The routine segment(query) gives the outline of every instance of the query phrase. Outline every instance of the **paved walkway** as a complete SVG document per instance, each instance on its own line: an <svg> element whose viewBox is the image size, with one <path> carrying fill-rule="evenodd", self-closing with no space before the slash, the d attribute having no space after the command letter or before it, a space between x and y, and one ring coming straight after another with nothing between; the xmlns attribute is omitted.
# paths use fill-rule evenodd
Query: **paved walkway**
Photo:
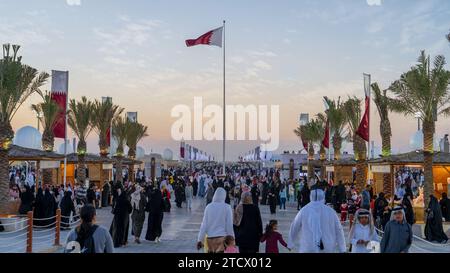
<svg viewBox="0 0 450 273"><path fill-rule="evenodd" d="M129 234L129 243L126 247L116 248L114 252L121 253L198 253L196 246L196 240L203 215L205 204L205 199L194 199L192 210L187 210L183 202L183 208L177 208L173 203L171 213L164 213L163 228L163 232L161 238L161 243L155 243L144 240L147 227L147 218L146 220L141 238L142 245L134 243L134 238ZM277 210L276 215L271 215L268 206L260 206L261 213L264 227L272 219L278 220L278 229L286 241L289 233L290 226L297 213L296 204L288 202L286 211ZM62 252L62 248L52 248L52 231L34 233L36 237L42 237L34 239L35 244L33 252ZM420 252L424 253L435 252L433 253L443 252L450 253L450 245L443 246L435 245L414 238L414 242L411 251L415 253ZM110 207L97 210L97 223L109 229L113 218ZM61 231L61 243L64 244L69 231ZM13 240L1 240L3 244L16 242ZM260 244L260 252L264 253L265 244ZM290 252L280 245L280 249L281 253ZM348 233L348 226L343 225L346 237ZM13 252L24 252L24 247L21 247ZM0 252L7 252L7 249L2 249L0 245ZM0 232L0 240L2 235Z"/></svg>
<svg viewBox="0 0 450 273"><path fill-rule="evenodd" d="M117 253L193 253L202 252L196 249L196 240L203 216L205 204L205 199L198 198L193 201L192 210L187 210L183 202L183 208L177 208L173 203L171 213L165 213L163 223L163 233L161 237L161 243L157 243L141 240L143 244L135 244L130 234L128 246L115 249ZM293 220L298 212L294 203L287 203L287 211L280 211L277 206L277 212L274 216L270 214L269 206L260 206L261 214L264 228L271 218L278 220L278 227L279 231L287 242L290 226ZM450 244L445 247L432 245L432 244L415 239L410 252L416 253L425 252L445 252L450 253ZM99 223L103 224L109 228L112 220L112 215L109 208L98 210L98 217ZM280 245L280 252L288 254L288 250ZM348 225L344 225L345 236L347 237L349 229ZM264 253L265 245L263 242L260 246L260 252ZM145 238L146 227L145 223L142 238Z"/></svg>

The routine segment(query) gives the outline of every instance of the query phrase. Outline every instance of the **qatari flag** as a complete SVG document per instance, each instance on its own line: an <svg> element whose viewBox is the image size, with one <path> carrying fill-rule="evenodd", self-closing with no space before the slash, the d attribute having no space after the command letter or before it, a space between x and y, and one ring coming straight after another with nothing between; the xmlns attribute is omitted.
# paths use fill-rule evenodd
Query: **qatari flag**
<svg viewBox="0 0 450 273"><path fill-rule="evenodd" d="M68 71L60 71L52 70L51 96L52 100L56 102L59 106L60 110L55 121L53 132L55 138L66 138L66 119L65 115L67 110L68 86Z"/></svg>
<svg viewBox="0 0 450 273"><path fill-rule="evenodd" d="M356 133L363 139L368 142L369 142L370 125L370 96L371 80L371 76L367 74L364 74L364 80L365 102L365 111L361 121L358 129Z"/></svg>
<svg viewBox="0 0 450 273"><path fill-rule="evenodd" d="M219 27L206 33L195 39L190 39L186 40L186 43L187 47L204 44L205 45L214 45L220 47L222 47L222 39L223 27Z"/></svg>

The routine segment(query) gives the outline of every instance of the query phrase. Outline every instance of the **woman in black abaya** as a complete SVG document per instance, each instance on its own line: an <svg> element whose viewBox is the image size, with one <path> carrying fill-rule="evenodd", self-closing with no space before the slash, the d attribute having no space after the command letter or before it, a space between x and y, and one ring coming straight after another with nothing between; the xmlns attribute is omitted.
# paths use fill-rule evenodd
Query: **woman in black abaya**
<svg viewBox="0 0 450 273"><path fill-rule="evenodd" d="M61 227L62 229L66 229L70 227L69 222L70 224L70 216L71 212L75 217L76 212L73 200L72 199L72 192L70 191L66 191L60 203L61 215Z"/></svg>
<svg viewBox="0 0 450 273"><path fill-rule="evenodd" d="M110 233L113 239L114 247L116 248L121 247L127 245L128 240L129 222L129 216L132 211L132 207L130 202L125 191L120 186L117 190L117 197L113 208L113 212L114 216L110 229Z"/></svg>
<svg viewBox="0 0 450 273"><path fill-rule="evenodd" d="M442 193L442 197L439 203L441 208L441 213L442 211L443 218L445 218L445 221L450 222L450 200L447 196L447 193L443 192L445 193Z"/></svg>
<svg viewBox="0 0 450 273"><path fill-rule="evenodd" d="M162 223L164 214L163 211L163 201L162 194L158 187L155 187L151 192L149 197L149 201L147 204L147 211L149 211L148 222L147 232L145 238L146 240L151 241L160 242L159 236L160 237L162 233Z"/></svg>
<svg viewBox="0 0 450 273"><path fill-rule="evenodd" d="M268 201L270 208L270 212L271 214L275 214L276 212L277 199L276 195L276 191L275 186L273 182L271 182L269 186L268 195Z"/></svg>
<svg viewBox="0 0 450 273"><path fill-rule="evenodd" d="M41 226L44 225L42 221L37 219L43 219L44 217L45 212L44 211L44 196L42 188L38 188L37 195L36 193L36 198L34 204L34 210L33 215L34 221L33 219L33 224L37 226Z"/></svg>
<svg viewBox="0 0 450 273"><path fill-rule="evenodd" d="M437 198L430 194L430 201L427 210L427 218L425 228L425 236L427 240L431 242L436 241L440 243L446 243L448 239L447 235L445 234L443 230L442 215L440 206L438 202Z"/></svg>
<svg viewBox="0 0 450 273"><path fill-rule="evenodd" d="M405 213L405 217L407 222L412 226L415 222L414 216L414 212L412 204L408 196L410 195L405 195L402 201L402 205L404 209Z"/></svg>
<svg viewBox="0 0 450 273"><path fill-rule="evenodd" d="M21 203L19 209L19 214L20 214L24 215L33 210L34 195L31 189L28 185L25 185L25 192L22 192L20 195Z"/></svg>
<svg viewBox="0 0 450 273"><path fill-rule="evenodd" d="M43 225L47 227L52 227L56 221L56 218L52 218L56 215L57 205L55 198L51 193L49 188L47 188L46 190L45 188L44 199L44 203L43 201L44 207L44 218L51 218L46 220L43 221Z"/></svg>

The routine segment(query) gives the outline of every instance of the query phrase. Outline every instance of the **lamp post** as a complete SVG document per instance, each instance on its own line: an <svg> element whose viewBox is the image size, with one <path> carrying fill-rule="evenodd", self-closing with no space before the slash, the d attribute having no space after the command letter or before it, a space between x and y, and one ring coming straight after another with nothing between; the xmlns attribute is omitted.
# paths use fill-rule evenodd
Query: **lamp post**
<svg viewBox="0 0 450 273"><path fill-rule="evenodd" d="M37 130L40 131L40 120L43 116L44 115L40 112L38 112L36 113L37 121Z"/></svg>

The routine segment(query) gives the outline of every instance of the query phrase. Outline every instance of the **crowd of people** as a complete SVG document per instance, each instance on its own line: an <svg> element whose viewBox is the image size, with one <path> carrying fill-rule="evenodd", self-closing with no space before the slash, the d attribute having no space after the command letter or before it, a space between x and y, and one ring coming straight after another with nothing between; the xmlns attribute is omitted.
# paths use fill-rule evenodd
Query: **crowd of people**
<svg viewBox="0 0 450 273"><path fill-rule="evenodd" d="M241 166L228 167L225 177L221 173L221 167L215 166L199 169L192 169L183 167L163 169L160 177L152 181L141 172L137 172L133 183L122 176L124 182L105 182L100 190L94 183L87 187L83 182L73 186L56 185L31 186L22 179L12 183L11 194L20 200L19 215L33 210L36 226L51 227L52 220L39 220L54 217L57 209L61 209L61 229L69 229L72 222L80 219L81 224L70 232L66 242L76 241L84 252L111 252L115 248L127 246L129 240L128 235L130 231L136 244L140 244L144 225L147 217L147 231L144 238L157 243L161 242L163 213L170 213L173 203L177 210L184 207L190 211L194 198L202 199L206 207L198 236L197 249L204 248L209 252L228 252L254 253L259 252L260 244L265 242L267 252L278 252L280 245L290 250L294 249L300 252L371 252L379 242L381 252L407 252L412 242L412 225L416 222L412 205L417 191L414 181L422 174L409 171L398 174L400 189L391 197L381 193L375 195L370 184L358 191L355 184L341 181L335 184L325 180L300 178L289 181L277 170L268 168L259 170ZM444 193L439 201L434 195L427 207L427 219L425 227L425 236L427 240L442 243L449 240L443 230L443 220L449 221L450 201ZM277 208L282 211L287 209L286 203L297 203L298 214L292 222L288 243L284 240L282 234L277 231L278 224L276 219L272 219L265 228L261 218L260 206L269 206L270 213L276 218ZM113 219L108 233L104 228L95 225L96 209L111 207ZM348 223L350 229L348 241L351 248L346 247L343 230L343 225ZM12 177L24 177L20 169L11 170Z"/></svg>

